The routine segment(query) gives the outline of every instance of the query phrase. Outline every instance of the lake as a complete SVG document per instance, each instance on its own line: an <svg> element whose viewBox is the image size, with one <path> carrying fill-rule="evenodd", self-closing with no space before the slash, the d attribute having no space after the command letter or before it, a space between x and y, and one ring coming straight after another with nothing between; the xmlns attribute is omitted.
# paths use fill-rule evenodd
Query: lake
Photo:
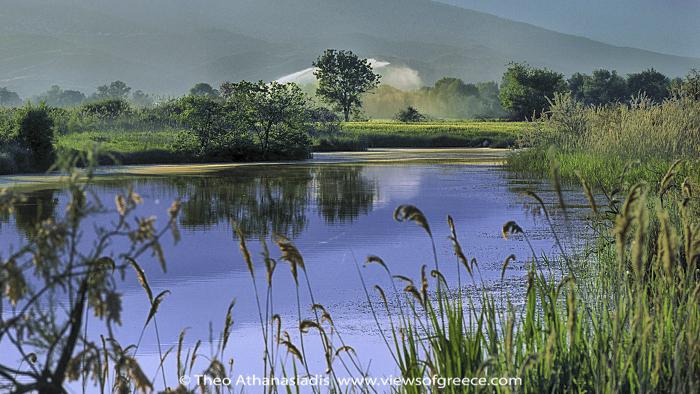
<svg viewBox="0 0 700 394"><path fill-rule="evenodd" d="M550 228L519 192L531 188L554 206L555 197L547 180L517 178L499 165L507 152L485 149L411 150L395 149L356 153L325 153L305 162L268 164L128 167L104 170L91 189L112 210L115 194L131 187L142 196L144 203L135 211L137 216L159 215L161 225L172 200L182 199L180 222L182 240L176 245L169 235L164 242L168 270L164 274L155 258L139 260L155 292L171 290L160 306L157 322L164 349L176 345L181 328L188 328L184 342L189 346L209 338L209 323L220 332L229 303L235 298L234 325L229 344L236 374L262 373L262 340L251 278L240 252L231 224L236 221L244 232L256 265L259 291L264 292L265 266L261 257L263 238L267 240L274 259L281 254L270 238L274 233L289 237L303 254L315 301L327 307L344 341L356 350L362 363L378 376L397 372L379 335L363 289L357 267L370 288L376 284L389 289L387 277L378 266L362 267L367 255L381 256L394 273L419 280L422 265L434 266L430 239L418 225L393 221L395 207L409 203L421 209L430 221L441 269L452 287L457 285L457 263L448 236L447 215L453 216L465 255L478 259L478 286L465 286L466 291L477 292L483 287L518 305L525 289L526 262L532 253L522 239L504 240L501 234L503 224L513 219L529 233L537 253L556 255ZM0 218L0 243L4 255L11 245L17 245L37 220L64 213L67 195L60 187L29 177L4 177L4 184L24 184L28 198L12 216ZM131 271L119 285L124 297L123 325L116 330L123 345L137 342L148 311L148 299ZM274 313L278 313L293 339L298 338L295 287L288 264L280 261L273 278ZM153 324L146 331L138 355L146 371L156 371L158 357ZM303 317L311 317L311 301L304 283L300 288ZM501 281L501 269L504 259L511 254L518 256ZM115 220L115 212L95 216L93 224L105 224ZM554 214L556 227L581 226L575 218L567 222ZM581 192L564 190L567 200L582 202ZM86 226L83 243L87 249L91 243L91 226ZM318 356L312 369L323 373L323 360ZM311 342L307 351L322 356L322 350ZM165 364L170 378L175 379L172 362ZM385 324L386 311L378 317ZM114 251L126 245L114 243ZM208 354L208 344L200 350Z"/></svg>

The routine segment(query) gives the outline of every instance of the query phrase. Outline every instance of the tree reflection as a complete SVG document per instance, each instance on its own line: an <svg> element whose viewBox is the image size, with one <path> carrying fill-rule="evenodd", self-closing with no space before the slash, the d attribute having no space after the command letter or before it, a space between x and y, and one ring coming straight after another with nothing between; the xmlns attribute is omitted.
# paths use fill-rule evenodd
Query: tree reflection
<svg viewBox="0 0 700 394"><path fill-rule="evenodd" d="M319 212L327 223L340 223L351 222L361 215L366 215L372 208L376 194L376 183L366 178L362 173L362 167L355 166L349 167L320 167L315 171L317 186L316 199Z"/></svg>
<svg viewBox="0 0 700 394"><path fill-rule="evenodd" d="M252 166L225 172L196 176L155 176L132 178L106 178L96 181L95 191L105 205L113 200L115 194L130 186L146 198L163 200L180 198L182 202L180 221L183 228L201 230L234 220L250 238L266 237L274 233L294 238L301 234L308 225L309 215L315 212L328 224L347 223L371 211L377 192L376 182L364 176L362 166ZM28 193L25 202L17 206L14 215L18 231L29 234L37 223L53 216L58 200L53 189ZM10 218L0 218L6 222Z"/></svg>
<svg viewBox="0 0 700 394"><path fill-rule="evenodd" d="M24 194L22 200L14 206L13 215L15 219L15 226L18 232L26 236L30 236L34 234L37 224L47 219L55 217L55 210L59 200L55 196L57 191L52 189L32 191ZM2 217L0 220L8 222L10 217Z"/></svg>

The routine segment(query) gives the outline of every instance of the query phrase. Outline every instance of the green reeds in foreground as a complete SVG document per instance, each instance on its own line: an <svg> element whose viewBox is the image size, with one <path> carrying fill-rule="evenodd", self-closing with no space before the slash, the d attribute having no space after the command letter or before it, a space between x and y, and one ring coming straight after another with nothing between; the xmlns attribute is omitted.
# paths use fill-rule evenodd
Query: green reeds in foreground
<svg viewBox="0 0 700 394"><path fill-rule="evenodd" d="M530 259L524 308L516 308L509 301L503 309L485 289L476 300L462 296L461 290L432 293L426 290L425 271L421 273L421 289L417 289L408 278L399 315L389 313L391 332L387 335L389 348L404 377L436 377L449 378L476 377L515 377L520 379L501 386L470 387L446 385L434 391L456 393L467 391L528 392L696 392L700 389L700 287L697 270L700 264L700 227L692 211L693 197L690 183L686 179L675 202L665 203L649 196L645 185L633 186L621 206L612 201L606 210L620 212L611 219L611 230L594 250L570 258L575 272L544 270L553 265L536 257ZM467 261L453 230L451 237L458 264L474 282L476 263ZM504 225L504 237L516 233L528 234L514 222ZM430 392L429 386L402 386L400 392ZM419 212L413 216L418 224L427 228L427 219ZM373 256L368 263L379 262L390 276L390 271L382 261ZM383 289L378 288L387 312L389 307ZM435 282L440 283L442 276L433 271Z"/></svg>
<svg viewBox="0 0 700 394"><path fill-rule="evenodd" d="M429 220L417 207L403 205L394 214L396 220L412 222L424 229L435 257L433 269L423 266L416 280L395 274L379 256L367 257L365 274L358 268L370 310L389 354L406 381L403 386L372 386L368 381L352 388L343 384L341 377L367 378L373 374L343 337L327 308L316 301L303 256L290 240L280 236L272 238L281 255L275 259L263 239L264 281L259 279L243 234L237 230L238 242L254 284L263 344L263 367L265 378L303 377L311 374L310 355L323 360L328 384L303 389L299 386L250 387L250 392L350 392L530 392L699 392L700 380L700 231L697 199L691 179L680 177L681 163L676 163L653 186L638 184L628 188L623 198L612 197L597 206L589 182L583 182L600 240L589 249L570 256L564 253L550 261L535 254L520 256L528 265L524 299L502 302L481 283L477 260L468 258L453 220L447 219L458 272L457 285L451 287L439 269L450 262L438 260ZM228 307L220 335L210 334L210 355L201 354L201 340L191 349L184 349L184 329L176 345L161 351L156 315L166 290L154 297L144 272L136 262L145 251L151 251L164 264L159 239L168 232L179 239L176 223L179 203L172 205L165 228L156 232L153 218L138 219L134 228L127 219L142 199L132 191L116 197L116 230L99 229L102 237L96 251L84 258L69 247L84 218L103 211L101 205L87 202L86 190L77 172L70 177L71 198L65 218L52 219L39 226L27 245L1 264L3 298L13 304L0 326L0 345L16 348L23 360L15 364L0 364L1 387L9 392L59 392L66 381L81 381L87 392L151 392L157 381L176 386L165 392L222 392L224 387L201 385L179 379L197 372L213 379L231 377L235 370L227 345L232 342L234 303ZM152 320L161 361L158 369L146 375L138 365L136 345L121 346L112 325L119 324L121 305L114 281L133 268L150 301L144 331ZM272 288L278 262L287 262L294 280L297 303L296 338L283 330L282 318L275 312ZM65 289L75 296L67 315L59 315L60 307L49 311L37 302L46 293ZM127 237L133 244L115 260L101 255L110 238ZM503 238L522 237L529 243L528 231L512 221L503 225ZM376 270L389 277L392 288L372 287L368 279ZM47 290L33 288L24 278L34 273L38 263ZM95 338L87 332L87 316L92 316L90 327L104 320L108 334ZM11 210L18 198L10 192L0 193L0 212ZM165 371L167 357L176 353L178 383L174 384L172 371ZM470 383L457 385L448 378L471 378ZM54 280L70 278L61 289L54 289ZM507 256L502 273L519 257ZM301 293L307 293L312 305L303 305ZM59 348L61 358L44 357ZM466 290L476 288L481 294L472 297ZM485 378L483 385L475 385L474 378ZM70 332L65 343L59 334ZM537 195L529 193L547 211Z"/></svg>

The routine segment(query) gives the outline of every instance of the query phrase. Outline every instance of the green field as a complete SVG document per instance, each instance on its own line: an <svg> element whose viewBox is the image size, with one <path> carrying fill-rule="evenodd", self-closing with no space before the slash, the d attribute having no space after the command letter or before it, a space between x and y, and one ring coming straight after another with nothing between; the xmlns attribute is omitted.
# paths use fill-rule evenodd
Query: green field
<svg viewBox="0 0 700 394"><path fill-rule="evenodd" d="M314 150L321 151L363 150L367 148L410 147L420 148L437 147L474 147L479 146L502 147L512 146L524 123L516 122L475 121L428 122L410 124L391 121L343 122L340 131L334 134L314 138ZM57 138L56 145L59 149L82 151L98 143L104 151L116 157L122 164L172 163L184 160L176 154L172 146L177 134L177 130L162 130L158 131L92 131L62 135Z"/></svg>
<svg viewBox="0 0 700 394"><path fill-rule="evenodd" d="M314 144L314 150L348 150L369 148L413 147L417 148L454 147L475 147L479 146L502 147L508 147L514 145L517 135L524 128L524 122L478 121L471 120L453 121L442 121L411 123L404 123L395 121L378 120L374 121L342 123L341 131L334 135L322 136L315 139Z"/></svg>
<svg viewBox="0 0 700 394"><path fill-rule="evenodd" d="M178 132L170 130L161 131L98 131L75 133L58 136L55 144L58 149L73 151L84 151L97 144L106 153L113 156L122 164L140 164L173 163L180 162L182 158L171 147L176 138Z"/></svg>

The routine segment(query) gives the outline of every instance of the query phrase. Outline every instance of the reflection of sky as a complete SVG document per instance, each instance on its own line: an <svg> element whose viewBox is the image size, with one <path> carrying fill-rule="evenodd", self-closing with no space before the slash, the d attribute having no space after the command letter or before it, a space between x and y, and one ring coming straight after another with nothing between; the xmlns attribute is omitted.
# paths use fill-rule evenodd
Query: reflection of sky
<svg viewBox="0 0 700 394"><path fill-rule="evenodd" d="M503 259L514 252L521 262L529 257L524 242L517 240L504 241L500 235L501 226L508 220L515 220L531 232L538 252L550 253L554 250L542 223L526 213L520 203L524 199L509 191L509 180L495 167L422 164L398 166L368 166L362 168L362 177L377 188L372 209L350 222L326 223L313 199L307 208L307 227L294 241L304 256L316 301L326 306L352 346L356 347L365 363L374 360L375 373L391 373L393 369L387 366L388 355L375 335L367 335L375 332L354 262L361 264L368 254L381 256L395 273L416 278L423 264L434 266L429 240L423 230L413 224L397 223L392 218L393 209L400 204L413 204L423 210L430 221L442 270L452 284L456 283L455 259L448 240L447 215L453 215L466 256L477 258L484 282L497 282ZM176 248L169 237L164 241L169 273L163 274L154 258L146 258L141 261L155 293L165 289L173 291L162 304L157 317L161 336L168 346L175 344L181 328L188 327L187 343L191 345L198 339L208 339L208 322L213 322L216 331L221 327L228 303L235 298L234 318L235 322L231 343L238 372L260 371L260 339L251 281L227 220L216 225L193 229L182 228L182 242ZM136 342L148 309L146 298L132 274L122 286L124 297L123 327L119 330L123 343ZM280 261L274 279L274 305L289 331L296 316L295 295L288 264ZM157 215L163 217L170 201L179 196L141 184L137 190L146 201L138 210L138 216ZM361 269L370 287L377 283L388 289L389 285L384 275L375 266ZM503 287L518 292L524 272L520 263L506 274L511 287ZM264 282L264 266L260 258L261 244L251 240L249 244L258 270L259 284ZM141 348L146 354L155 352L155 338L151 328L147 333ZM16 237L5 224L0 231L0 240L4 246ZM100 190L105 204L111 204L115 189ZM303 303L310 303L306 291L302 291ZM271 244L274 258L280 254Z"/></svg>

